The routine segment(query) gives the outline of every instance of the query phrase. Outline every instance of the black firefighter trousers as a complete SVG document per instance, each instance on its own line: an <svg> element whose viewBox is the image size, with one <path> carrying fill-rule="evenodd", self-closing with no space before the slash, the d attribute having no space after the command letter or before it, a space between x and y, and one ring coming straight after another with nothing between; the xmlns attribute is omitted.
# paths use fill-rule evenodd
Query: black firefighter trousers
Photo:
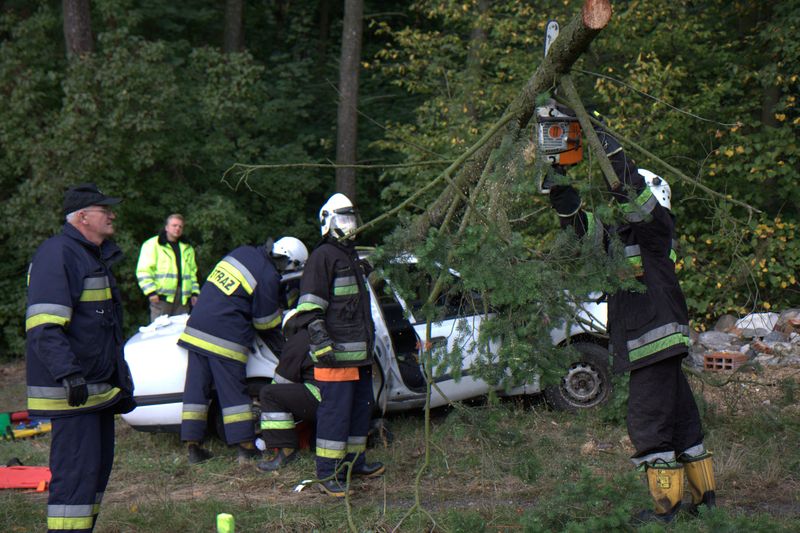
<svg viewBox="0 0 800 533"><path fill-rule="evenodd" d="M49 491L47 517L48 531L90 532L94 527L103 497L112 469L114 457L114 419L113 406L99 411L52 419L52 435L50 455L50 467L52 475Z"/></svg>
<svg viewBox="0 0 800 533"><path fill-rule="evenodd" d="M698 409L690 387L681 367L683 355L678 355L630 372L627 424L629 436L636 451L633 460L637 465L646 462L651 463L656 460L661 459L667 462L674 462L684 451L692 455L698 455L698 450L703 448L703 433Z"/></svg>

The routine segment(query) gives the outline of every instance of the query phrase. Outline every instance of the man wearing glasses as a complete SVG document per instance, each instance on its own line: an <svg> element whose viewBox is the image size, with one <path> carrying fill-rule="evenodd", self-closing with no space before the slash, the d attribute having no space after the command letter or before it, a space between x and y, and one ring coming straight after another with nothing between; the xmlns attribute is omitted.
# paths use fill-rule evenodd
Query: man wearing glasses
<svg viewBox="0 0 800 533"><path fill-rule="evenodd" d="M104 195L94 184L86 183L69 188L64 195L63 209L66 221L60 234L50 238L40 245L29 268L26 322L26 349L28 410L31 416L52 419L50 466L52 477L49 491L47 521L49 531L92 531L112 468L114 456L114 414L133 410L133 385L129 369L122 356L122 314L120 294L111 267L122 258L122 252L109 238L113 235L115 215L111 207L121 200Z"/></svg>

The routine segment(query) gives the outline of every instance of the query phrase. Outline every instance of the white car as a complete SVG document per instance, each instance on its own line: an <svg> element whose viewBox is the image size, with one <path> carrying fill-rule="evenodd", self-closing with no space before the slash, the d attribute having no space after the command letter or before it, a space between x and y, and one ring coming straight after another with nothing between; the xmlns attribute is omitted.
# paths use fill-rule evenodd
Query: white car
<svg viewBox="0 0 800 533"><path fill-rule="evenodd" d="M372 314L376 328L374 382L376 409L382 414L425 407L426 381L419 360L426 335L426 323L418 314L418 307L403 300L388 280L373 272L369 277ZM122 417L130 426L143 431L177 431L180 427L183 391L187 364L187 351L175 344L184 327L189 315L161 317L128 340L123 352L132 373L138 407ZM501 395L529 395L544 392L553 407L570 410L594 407L605 402L611 393L610 360L605 332L606 303L593 301L581 306L572 319L550 332L552 343L557 346L572 344L580 356L571 363L560 384L541 390L538 376L532 376L530 382L509 391L494 387ZM481 323L486 317L480 314L470 314L457 303L463 300L450 295L442 309L442 320L432 324L430 340L435 349L459 350L462 355L461 375L458 380L448 373L437 373L432 376L436 385L432 391L431 406L435 407L484 395L493 387L470 372L478 353L475 348ZM246 367L251 394L257 398L260 387L272 379L278 359L257 336ZM292 273L284 277L284 282L297 278L301 273ZM406 258L409 268L415 268L415 260ZM213 403L209 413L218 412ZM215 421L217 417L210 413L209 419Z"/></svg>

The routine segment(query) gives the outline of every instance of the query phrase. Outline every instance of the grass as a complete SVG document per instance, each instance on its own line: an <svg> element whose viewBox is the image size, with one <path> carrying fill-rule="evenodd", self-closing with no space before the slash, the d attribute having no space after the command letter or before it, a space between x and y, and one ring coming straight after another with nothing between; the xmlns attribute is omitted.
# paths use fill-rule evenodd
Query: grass
<svg viewBox="0 0 800 533"><path fill-rule="evenodd" d="M420 480L423 509L400 521L414 502L414 478L424 457L423 420L421 414L405 414L388 420L395 437L390 446L369 451L369 459L383 461L389 467L384 478L355 482L356 491L349 504L358 531L544 532L635 531L629 519L636 510L650 506L643 479L629 465L630 446L619 406L575 415L550 411L541 402L505 402L498 404L458 406L434 413L430 465ZM313 456L309 454L279 473L266 474L236 463L235 452L216 440L209 443L216 457L203 465L190 467L176 435L138 433L119 420L115 466L96 530L100 532L180 532L213 531L217 512L234 514L237 531L347 531L348 513L346 505L308 488L299 493L291 491L299 481L314 476ZM800 525L800 419L796 402L797 374L774 378L765 373L748 378L759 383L775 383L765 388L772 396L755 398L738 383L729 383L723 390L694 383L696 390L704 389L701 403L709 446L715 453L719 508L695 518L682 515L672 526L650 525L637 528L641 531L709 532L730 531L796 531ZM45 522L46 495L5 490L0 492L0 531L41 531ZM22 441L0 443L2 462L16 456L26 464L47 464L50 438L46 436ZM8 382L24 376L21 363L12 363L0 371L0 406L8 410L22 406L21 388Z"/></svg>

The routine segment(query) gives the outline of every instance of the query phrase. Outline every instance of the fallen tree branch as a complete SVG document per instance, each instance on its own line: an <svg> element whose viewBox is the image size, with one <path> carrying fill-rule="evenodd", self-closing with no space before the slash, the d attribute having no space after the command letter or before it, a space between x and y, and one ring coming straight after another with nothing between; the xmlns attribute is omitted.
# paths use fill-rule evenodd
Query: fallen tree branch
<svg viewBox="0 0 800 533"><path fill-rule="evenodd" d="M582 128L586 136L587 142L597 157L601 169L609 187L612 190L617 190L621 185L602 144L599 139L594 129L589 116L585 109L575 86L570 75L565 75L561 77L560 84L565 93L570 106L575 112Z"/></svg>
<svg viewBox="0 0 800 533"><path fill-rule="evenodd" d="M580 12L564 27L553 43L547 55L523 88L517 97L508 107L504 115L513 115L513 123L503 131L498 131L459 173L455 180L455 186L462 189L469 189L480 177L493 150L500 146L505 136L513 136L520 130L526 127L535 111L536 97L555 86L561 75L568 73L572 66L588 47L591 42L610 21L612 11L609 0L586 0ZM424 214L418 217L414 224L413 233L418 236L425 236L429 227L438 227L450 203L453 192L451 187L446 189Z"/></svg>
<svg viewBox="0 0 800 533"><path fill-rule="evenodd" d="M716 191L703 184L698 180L687 175L632 140L617 132L593 117L589 116L589 118L592 123L602 127L616 138L621 144L629 146L633 148L662 166L674 176L695 186L710 195L731 203L745 208L752 213L762 213L762 211L748 204Z"/></svg>

